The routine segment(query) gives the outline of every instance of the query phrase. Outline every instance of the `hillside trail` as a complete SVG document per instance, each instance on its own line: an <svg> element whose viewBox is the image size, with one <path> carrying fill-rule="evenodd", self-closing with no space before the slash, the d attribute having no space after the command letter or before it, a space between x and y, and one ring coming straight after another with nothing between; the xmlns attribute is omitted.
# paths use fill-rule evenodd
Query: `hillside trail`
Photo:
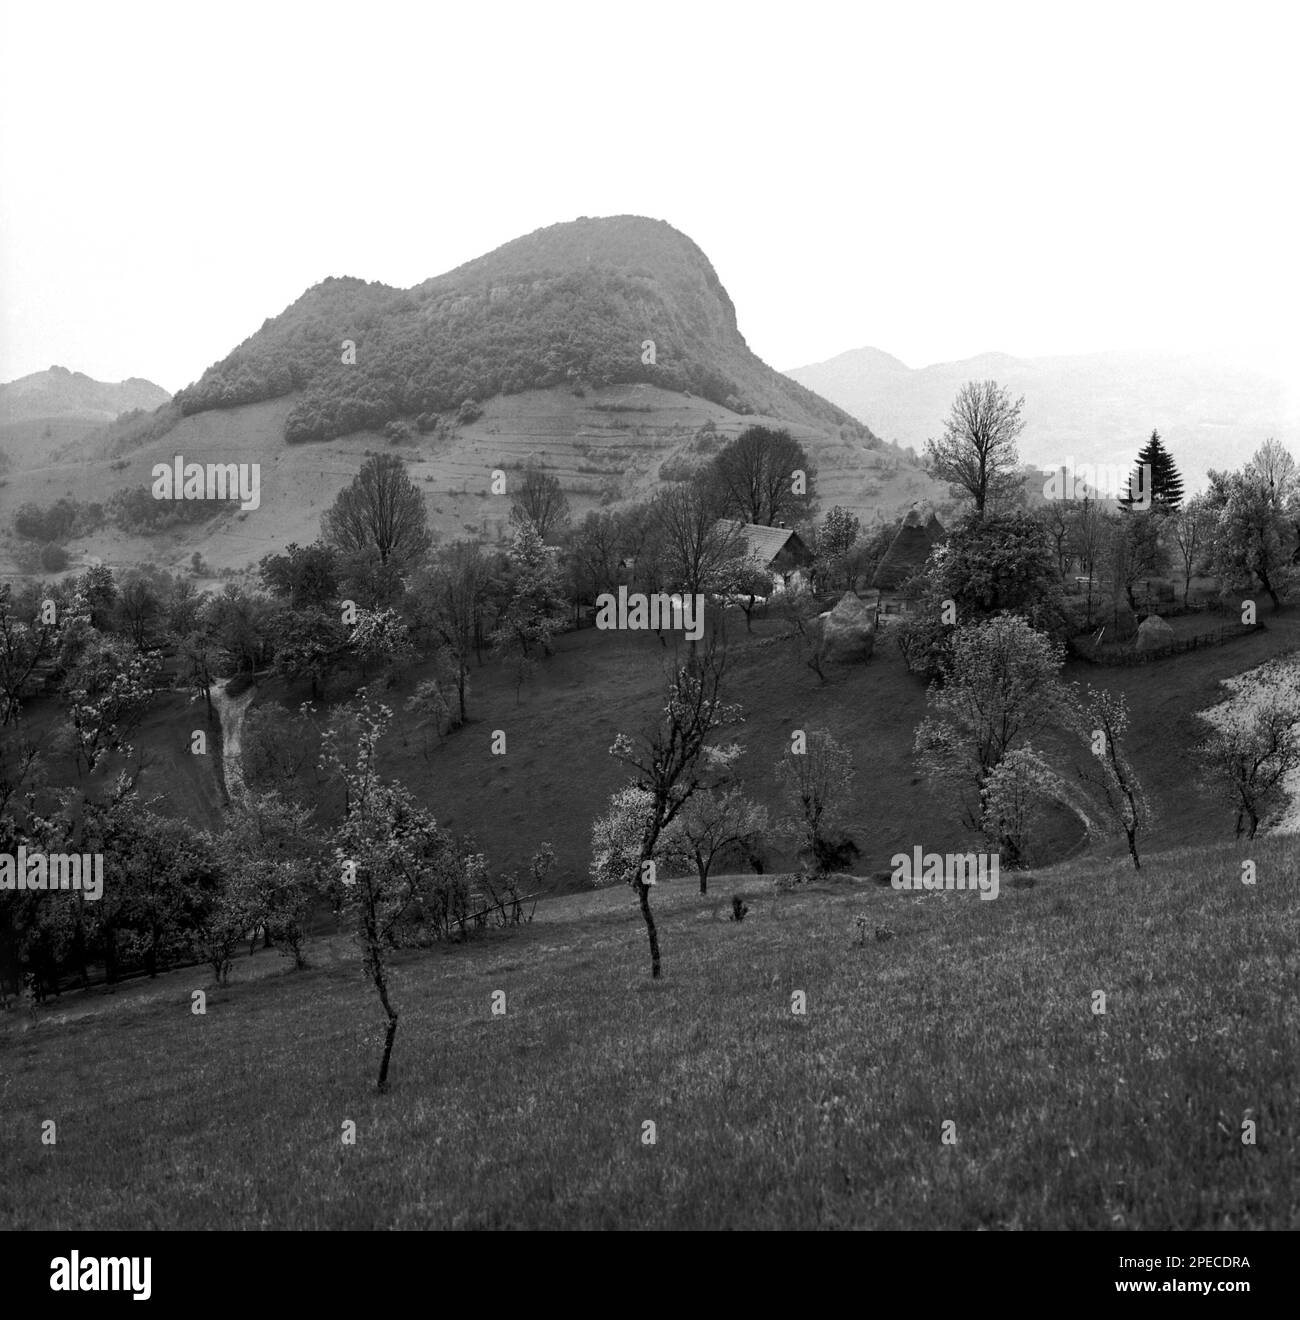
<svg viewBox="0 0 1300 1320"><path fill-rule="evenodd" d="M209 695L220 724L222 736L222 767L228 796L232 798L243 791L244 785L242 762L242 730L246 712L257 690L252 685L237 697L229 697L226 692L228 681L210 686Z"/></svg>

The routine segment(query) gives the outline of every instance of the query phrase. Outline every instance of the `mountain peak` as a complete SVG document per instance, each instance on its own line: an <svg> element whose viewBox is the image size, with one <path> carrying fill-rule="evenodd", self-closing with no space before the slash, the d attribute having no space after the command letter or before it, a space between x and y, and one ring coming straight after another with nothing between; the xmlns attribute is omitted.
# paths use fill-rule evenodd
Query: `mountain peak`
<svg viewBox="0 0 1300 1320"><path fill-rule="evenodd" d="M328 439L398 420L454 412L467 403L532 389L643 384L700 397L730 409L873 438L863 423L774 371L753 354L738 331L734 305L705 254L691 239L663 220L626 215L601 218L584 217L538 229L405 291L348 277L322 280L176 397L184 414L301 394L284 425L287 441ZM347 341L355 345L355 361L345 361Z"/></svg>

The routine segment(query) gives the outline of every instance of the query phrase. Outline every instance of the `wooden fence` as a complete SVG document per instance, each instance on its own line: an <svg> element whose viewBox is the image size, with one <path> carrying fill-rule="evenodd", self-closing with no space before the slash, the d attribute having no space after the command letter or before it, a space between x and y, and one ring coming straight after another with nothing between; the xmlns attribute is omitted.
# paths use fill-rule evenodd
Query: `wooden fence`
<svg viewBox="0 0 1300 1320"><path fill-rule="evenodd" d="M1095 649L1090 640L1083 642L1076 639L1071 643L1071 649L1075 655L1091 663L1106 666L1135 666L1193 651L1219 645L1261 631L1264 625L1256 623L1229 625L1212 632L1202 633L1159 647L1138 651L1135 646L1125 650L1108 652Z"/></svg>

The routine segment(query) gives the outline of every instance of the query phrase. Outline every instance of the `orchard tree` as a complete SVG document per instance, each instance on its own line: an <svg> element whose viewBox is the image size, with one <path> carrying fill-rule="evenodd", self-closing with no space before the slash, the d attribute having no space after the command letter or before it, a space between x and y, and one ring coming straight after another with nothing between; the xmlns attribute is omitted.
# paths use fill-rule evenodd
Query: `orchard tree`
<svg viewBox="0 0 1300 1320"><path fill-rule="evenodd" d="M388 948L396 942L403 922L420 907L449 861L446 835L398 782L382 780L377 767L378 745L392 717L390 707L372 703L364 687L348 720L334 722L322 738L321 768L341 783L344 794L344 817L336 832L334 852L339 876L336 888L341 914L352 922L365 973L374 985L387 1021L377 1084L379 1092L387 1090L389 1065L400 1016L391 1000ZM355 731L355 746L345 749L343 733L345 724ZM458 914L467 894L466 890L458 893ZM439 912L437 919L442 926L447 914Z"/></svg>
<svg viewBox="0 0 1300 1320"><path fill-rule="evenodd" d="M137 653L127 642L103 638L87 647L65 682L64 693L78 770L90 774L108 752L118 749L129 756L131 749L125 738L144 716L152 696L152 681L162 665L156 657Z"/></svg>
<svg viewBox="0 0 1300 1320"><path fill-rule="evenodd" d="M985 817L985 792L989 775L1011 750L1061 718L1065 696L1059 677L1064 661L1063 648L1016 615L1005 614L956 628L943 666L942 683L931 684L926 700L931 712L916 729L914 748L920 765L940 783L951 785L959 794L967 827L980 830Z"/></svg>
<svg viewBox="0 0 1300 1320"><path fill-rule="evenodd" d="M58 614L49 622L45 622L38 613L28 621L21 616L14 601L11 585L0 585L0 726L17 720L20 713L23 688L40 663L54 654Z"/></svg>
<svg viewBox="0 0 1300 1320"><path fill-rule="evenodd" d="M381 661L390 673L412 658L414 652L407 624L396 610L387 607L379 610L359 609L347 644L360 663L364 679L367 665Z"/></svg>
<svg viewBox="0 0 1300 1320"><path fill-rule="evenodd" d="M985 782L981 819L981 831L1007 865L1020 866L1026 858L1032 823L1036 809L1063 796L1063 788L1057 775L1039 752L1027 743L1011 749L990 772Z"/></svg>
<svg viewBox="0 0 1300 1320"><path fill-rule="evenodd" d="M833 850L832 833L841 825L851 803L851 788L855 773L850 750L838 742L828 730L796 730L790 747L776 762L775 775L788 809L783 829L800 840L800 852L807 856L818 874L828 870L828 855Z"/></svg>
<svg viewBox="0 0 1300 1320"><path fill-rule="evenodd" d="M1124 835L1136 871L1141 869L1137 835L1150 828L1153 821L1153 812L1140 780L1122 744L1129 727L1130 719L1125 696L1089 686L1083 695L1076 697L1069 715L1069 724L1089 749L1090 757L1078 774L1101 805L1105 815Z"/></svg>
<svg viewBox="0 0 1300 1320"><path fill-rule="evenodd" d="M698 875L701 894L706 894L708 877L715 862L729 849L739 849L752 855L768 830L768 809L750 800L738 784L694 795L669 831L667 851L671 859L693 865Z"/></svg>
<svg viewBox="0 0 1300 1320"><path fill-rule="evenodd" d="M1261 820L1286 801L1286 782L1300 767L1300 696L1295 688L1293 669L1290 683L1279 683L1276 676L1253 674L1235 680L1232 700L1213 714L1213 732L1195 749L1202 780L1234 809L1236 837L1254 838Z"/></svg>
<svg viewBox="0 0 1300 1320"><path fill-rule="evenodd" d="M659 943L648 894L655 881L655 861L661 854L663 836L696 794L721 788L730 780L731 768L740 753L740 745L709 742L718 730L742 722L742 707L722 701L722 688L726 665L725 652L711 636L669 679L666 704L658 723L635 738L618 732L609 753L634 771L631 787L641 795L616 794L609 814L617 819L593 832L592 878L597 884L621 881L630 884L637 895L650 946L652 978L659 978L661 970Z"/></svg>
<svg viewBox="0 0 1300 1320"><path fill-rule="evenodd" d="M1015 472L1019 459L1016 442L1026 425L1022 415L1024 399L1013 400L1009 392L992 380L967 382L959 389L939 440L927 439L925 453L927 470L934 479L949 482L953 498L970 497L973 501L975 518L982 518L986 511L1006 501L1019 485Z"/></svg>

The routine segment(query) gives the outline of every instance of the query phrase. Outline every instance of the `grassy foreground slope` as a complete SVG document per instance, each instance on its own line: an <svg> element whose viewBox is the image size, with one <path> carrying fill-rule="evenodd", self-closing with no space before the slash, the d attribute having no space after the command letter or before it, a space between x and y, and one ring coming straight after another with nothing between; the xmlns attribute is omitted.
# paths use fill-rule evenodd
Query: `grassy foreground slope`
<svg viewBox="0 0 1300 1320"><path fill-rule="evenodd" d="M109 996L66 997L35 1030L1 1027L0 1227L536 1227L1297 1228L1300 911L1295 843L1256 843L1257 884L1242 885L1239 849L1224 847L1152 857L1142 871L1084 860L1053 869L989 902L960 893L913 896L847 882L779 897L755 877L718 883L716 900L679 881L657 890L666 977L650 981L642 926L626 890L579 894L543 905L529 929L401 958L391 988L402 1017L389 1095L373 1092L381 1013L346 946L316 947L317 970L281 974L270 954L240 962L230 989L210 992L206 1017L190 1013L190 993L206 979L196 969ZM850 927L857 913L895 937L853 948ZM746 892L753 912L741 925L722 920L725 894ZM57 1146L40 1144L41 1122L57 1121ZM506 991L506 1016L491 1016L493 991ZM806 992L807 1015L791 1013L793 991ZM1255 1145L1242 1144L1243 1119L1257 1123ZM340 1140L347 1119L358 1125L355 1146ZM944 1121L955 1123L956 1144L941 1143Z"/></svg>

